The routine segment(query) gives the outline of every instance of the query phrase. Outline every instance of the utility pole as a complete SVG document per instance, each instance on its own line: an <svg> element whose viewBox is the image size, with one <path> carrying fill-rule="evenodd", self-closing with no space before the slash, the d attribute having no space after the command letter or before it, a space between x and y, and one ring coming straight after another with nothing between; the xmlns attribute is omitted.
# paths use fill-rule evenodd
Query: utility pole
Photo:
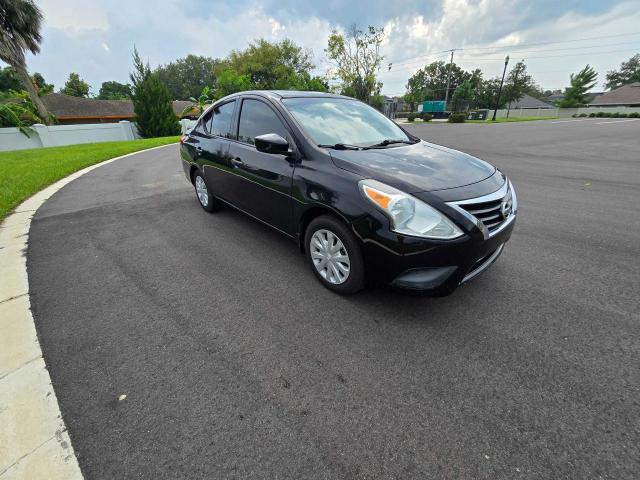
<svg viewBox="0 0 640 480"><path fill-rule="evenodd" d="M493 115L492 121L496 121L497 110L499 106L501 93L503 87L504 79L506 73L506 69L509 61L509 56L507 55L505 59L504 68L502 77L498 93L495 107Z"/></svg>
<svg viewBox="0 0 640 480"><path fill-rule="evenodd" d="M454 52L457 50L462 50L460 49L452 49L450 50L451 54L447 80L447 84L445 96L445 104L448 100L450 84L450 80L452 67Z"/></svg>
<svg viewBox="0 0 640 480"><path fill-rule="evenodd" d="M517 88L517 81L518 75L520 71L520 65L524 65L524 59L522 59L522 61L518 64L517 64L515 73L514 78L514 89ZM507 113L505 118L509 118L510 109L511 105L511 99L509 99Z"/></svg>

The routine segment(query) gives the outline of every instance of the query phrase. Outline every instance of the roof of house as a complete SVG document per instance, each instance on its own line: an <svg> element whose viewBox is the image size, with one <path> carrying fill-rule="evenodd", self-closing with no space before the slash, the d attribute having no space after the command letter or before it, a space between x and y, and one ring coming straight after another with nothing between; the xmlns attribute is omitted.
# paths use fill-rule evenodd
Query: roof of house
<svg viewBox="0 0 640 480"><path fill-rule="evenodd" d="M56 93L51 93L43 97L43 101L49 111L57 118L62 120L67 119L91 119L100 118L123 119L131 119L135 116L132 100L103 100L77 97ZM191 101L172 101L173 109L177 116L181 116L184 109L193 103Z"/></svg>
<svg viewBox="0 0 640 480"><path fill-rule="evenodd" d="M608 105L629 105L640 104L640 82L636 82L622 86L609 92L607 92L594 98L591 105L601 106Z"/></svg>
<svg viewBox="0 0 640 480"><path fill-rule="evenodd" d="M511 103L511 109L524 108L555 108L554 105L548 103L531 96L527 94L523 94L525 95L517 101Z"/></svg>

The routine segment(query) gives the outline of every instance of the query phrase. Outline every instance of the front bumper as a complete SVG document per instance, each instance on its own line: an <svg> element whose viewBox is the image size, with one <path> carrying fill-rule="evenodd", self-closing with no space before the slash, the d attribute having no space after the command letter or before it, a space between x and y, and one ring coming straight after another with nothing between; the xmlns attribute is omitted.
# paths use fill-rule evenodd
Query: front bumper
<svg viewBox="0 0 640 480"><path fill-rule="evenodd" d="M517 208L497 231L489 233L477 219L458 217L458 221L465 228L465 235L457 239L446 241L439 241L401 236L391 232L381 217L378 221L367 220L368 226L354 224L354 230L361 236L368 278L380 283L385 283L397 288L423 292L435 296L443 296L452 293L460 284L470 281L491 266L502 253L516 223ZM366 236L365 231L371 235Z"/></svg>

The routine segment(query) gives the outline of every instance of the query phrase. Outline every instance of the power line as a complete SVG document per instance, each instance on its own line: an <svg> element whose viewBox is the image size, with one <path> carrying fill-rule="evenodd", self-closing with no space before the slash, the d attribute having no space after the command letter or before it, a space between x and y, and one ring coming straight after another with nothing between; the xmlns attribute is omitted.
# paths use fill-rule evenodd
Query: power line
<svg viewBox="0 0 640 480"><path fill-rule="evenodd" d="M517 47L547 45L554 44L571 43L590 40L595 40L607 38L613 38L627 36L633 36L640 35L640 32L635 32L631 33L627 33L608 35L592 37L584 37L586 38L568 40L543 42L525 44L513 45L492 46L482 47L472 47L467 50L477 50L496 49L500 48L505 49Z"/></svg>
<svg viewBox="0 0 640 480"><path fill-rule="evenodd" d="M594 55L592 56L614 53L631 52L640 50L640 44L637 48L612 50L597 52L571 53L573 54L559 55L525 56L526 60L536 59L557 58L578 57L576 56ZM502 62L502 57L477 57L473 54L461 53L461 61L469 62L474 61L482 63ZM423 64L424 60L420 61L414 61L413 64L396 67L394 63L394 70L406 70L418 68L418 65ZM523 52L513 52L513 54L520 54Z"/></svg>
<svg viewBox="0 0 640 480"><path fill-rule="evenodd" d="M533 49L509 51L510 54L521 56L523 54L545 52L556 52L570 50L578 50L592 48L600 48L604 47L625 45L638 44L639 40L634 41L595 45L589 45L577 47L572 47L556 49ZM420 57L413 57L417 60L409 60L402 62L395 63L394 65L401 65L407 63L419 63L424 60L417 59ZM466 53L462 53L461 56L471 56L478 55L480 54ZM464 49L455 49L465 52L468 52ZM502 53L496 52L495 55L502 55Z"/></svg>
<svg viewBox="0 0 640 480"><path fill-rule="evenodd" d="M569 43L608 38L615 38L625 36L635 36L640 35L640 31L633 33L629 33L609 35L594 37L587 37L578 39L559 41L542 42L525 44L479 47L474 47L458 49L466 52L478 50L490 50L509 49L510 53L519 54L528 51L556 51L587 48L595 48L605 46L612 46L635 43L635 41L591 46L570 47L570 48L546 50L529 49L523 50L513 50L513 49L525 47ZM451 50L446 50L438 54L420 55L392 63L395 65L401 65L407 63L411 63L425 57L429 58L434 57L442 53L447 53ZM505 52L495 52L502 54Z"/></svg>
<svg viewBox="0 0 640 480"><path fill-rule="evenodd" d="M613 53L618 53L625 52L636 51L640 48L640 44L638 47L631 49L624 49L612 50L597 52L590 52L576 53L564 55L555 55L533 56L527 56L524 58L528 60L531 59L560 58L561 58L590 55L597 55ZM473 58L468 60L491 61L499 61L499 58L477 58Z"/></svg>

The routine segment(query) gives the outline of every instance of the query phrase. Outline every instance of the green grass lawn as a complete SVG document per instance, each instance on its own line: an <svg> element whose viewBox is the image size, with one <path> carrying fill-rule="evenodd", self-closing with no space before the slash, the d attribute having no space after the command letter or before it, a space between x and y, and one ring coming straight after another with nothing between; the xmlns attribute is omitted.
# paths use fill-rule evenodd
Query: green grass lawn
<svg viewBox="0 0 640 480"><path fill-rule="evenodd" d="M179 136L137 140L74 145L69 146L0 152L0 222L21 202L40 190L60 179L74 172L89 166L118 156L156 146L164 145L179 142Z"/></svg>

